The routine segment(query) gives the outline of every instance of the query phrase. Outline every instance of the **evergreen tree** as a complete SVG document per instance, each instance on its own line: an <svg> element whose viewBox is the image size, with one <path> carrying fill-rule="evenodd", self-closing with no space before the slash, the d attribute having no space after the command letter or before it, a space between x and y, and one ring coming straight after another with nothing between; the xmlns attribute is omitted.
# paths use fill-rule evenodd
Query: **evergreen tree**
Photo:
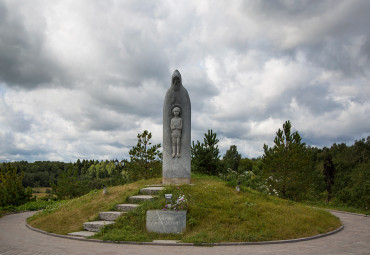
<svg viewBox="0 0 370 255"><path fill-rule="evenodd" d="M242 158L241 160L240 158L238 169L238 173L240 174L244 174L244 173L252 171L253 167L253 161L250 159L246 158Z"/></svg>
<svg viewBox="0 0 370 255"><path fill-rule="evenodd" d="M69 166L68 170L61 172L57 180L57 183L51 183L51 188L52 186L53 193L57 195L58 199L67 199L77 197L82 195L88 192L88 190L84 184L83 186L83 184L79 178L78 173L78 169L76 166L70 165L72 166Z"/></svg>
<svg viewBox="0 0 370 255"><path fill-rule="evenodd" d="M305 144L301 142L301 138L298 132L291 133L291 125L290 121L286 121L283 125L283 130L279 129L274 140L275 145L270 149L265 143L264 148L263 162L264 164L264 174L271 194L277 194L282 197L297 200L301 200L307 193L310 179L308 166L310 166L309 162L310 158L308 153L306 153L306 148Z"/></svg>
<svg viewBox="0 0 370 255"><path fill-rule="evenodd" d="M1 167L0 174L0 206L5 206L10 205L17 206L23 204L31 200L32 194L32 189L30 188L25 189L22 184L23 176L24 178L24 173L17 174L17 169L10 164L6 164L5 169Z"/></svg>
<svg viewBox="0 0 370 255"><path fill-rule="evenodd" d="M332 162L332 157L328 149L326 148L324 148L324 155L323 172L326 185L327 197L327 202L329 203L331 199L332 191L332 187L334 184L335 167L333 161Z"/></svg>
<svg viewBox="0 0 370 255"><path fill-rule="evenodd" d="M152 134L146 130L141 134L137 134L138 141L136 146L132 148L129 152L130 156L130 161L128 164L128 175L131 180L145 179L160 176L161 172L161 166L162 154L159 150L161 146L161 144L152 145L150 141Z"/></svg>
<svg viewBox="0 0 370 255"><path fill-rule="evenodd" d="M241 154L238 153L236 145L231 145L229 150L227 150L223 158L223 164L224 170L230 169L234 171L238 171L239 166L241 158Z"/></svg>
<svg viewBox="0 0 370 255"><path fill-rule="evenodd" d="M191 151L192 161L191 159L192 170L195 172L211 175L218 175L220 172L220 157L217 143L220 141L216 138L216 134L212 130L208 130L208 133L203 135L205 135L204 139L204 143L197 142L196 144L192 143Z"/></svg>

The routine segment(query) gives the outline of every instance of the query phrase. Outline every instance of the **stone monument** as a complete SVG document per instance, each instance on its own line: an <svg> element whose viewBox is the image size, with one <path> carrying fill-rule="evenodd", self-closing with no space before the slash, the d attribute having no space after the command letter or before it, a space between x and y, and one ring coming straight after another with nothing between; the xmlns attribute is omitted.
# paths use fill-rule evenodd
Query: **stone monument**
<svg viewBox="0 0 370 255"><path fill-rule="evenodd" d="M146 228L148 232L152 232L166 234L172 234L170 233L177 234L183 232L186 228L186 211L172 211L152 210L148 210L146 214Z"/></svg>
<svg viewBox="0 0 370 255"><path fill-rule="evenodd" d="M176 69L172 75L171 86L167 91L164 102L163 111L163 177L162 184L190 184L191 164L191 105L189 96L187 91L183 86L180 72Z"/></svg>

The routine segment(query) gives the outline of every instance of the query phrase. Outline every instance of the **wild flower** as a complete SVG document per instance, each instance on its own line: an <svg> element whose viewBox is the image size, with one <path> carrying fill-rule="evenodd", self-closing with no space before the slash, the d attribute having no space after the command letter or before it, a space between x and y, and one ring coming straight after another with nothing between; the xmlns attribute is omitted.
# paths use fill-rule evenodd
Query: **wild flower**
<svg viewBox="0 0 370 255"><path fill-rule="evenodd" d="M184 194L180 193L179 197L176 200L174 204L166 204L163 209L164 211L168 210L177 211L183 210L187 210L188 204L187 206L187 201Z"/></svg>

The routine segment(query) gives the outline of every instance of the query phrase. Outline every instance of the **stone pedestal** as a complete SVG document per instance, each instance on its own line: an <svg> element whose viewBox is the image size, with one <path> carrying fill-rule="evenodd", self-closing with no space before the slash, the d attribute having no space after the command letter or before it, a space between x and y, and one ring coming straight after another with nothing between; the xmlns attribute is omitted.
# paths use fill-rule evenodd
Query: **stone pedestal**
<svg viewBox="0 0 370 255"><path fill-rule="evenodd" d="M164 234L176 234L185 231L186 227L186 211L174 211L152 210L148 210L146 216L146 228L148 232L152 232Z"/></svg>

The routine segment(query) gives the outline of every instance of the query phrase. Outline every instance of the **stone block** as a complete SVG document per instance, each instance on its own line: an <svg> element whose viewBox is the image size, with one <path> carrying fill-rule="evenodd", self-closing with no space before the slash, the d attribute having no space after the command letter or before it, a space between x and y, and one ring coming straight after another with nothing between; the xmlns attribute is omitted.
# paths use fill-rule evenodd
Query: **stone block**
<svg viewBox="0 0 370 255"><path fill-rule="evenodd" d="M131 203L139 203L144 202L146 201L155 199L155 197L151 195L134 195L136 196L132 196L128 198L128 201Z"/></svg>
<svg viewBox="0 0 370 255"><path fill-rule="evenodd" d="M118 204L117 206L116 204L116 209L120 211L125 212L132 210L133 210L139 206L141 205L135 204Z"/></svg>
<svg viewBox="0 0 370 255"><path fill-rule="evenodd" d="M68 235L79 237L90 237L96 234L98 232L86 231L80 231L76 232L68 233Z"/></svg>
<svg viewBox="0 0 370 255"><path fill-rule="evenodd" d="M100 212L99 215L99 219L102 220L110 221L114 221L124 213L125 212L108 211L110 212Z"/></svg>
<svg viewBox="0 0 370 255"><path fill-rule="evenodd" d="M148 232L152 232L164 234L170 234L174 233L174 234L183 232L186 228L186 211L174 211L152 210L148 210L146 216L146 228Z"/></svg>
<svg viewBox="0 0 370 255"><path fill-rule="evenodd" d="M144 194L151 195L157 194L161 191L165 189L164 187L145 187L147 188L143 188L140 190L140 194Z"/></svg>
<svg viewBox="0 0 370 255"><path fill-rule="evenodd" d="M87 222L83 223L83 225L84 229L88 231L99 232L101 228L105 226L106 225L114 224L116 222L112 221L94 221L92 222Z"/></svg>

